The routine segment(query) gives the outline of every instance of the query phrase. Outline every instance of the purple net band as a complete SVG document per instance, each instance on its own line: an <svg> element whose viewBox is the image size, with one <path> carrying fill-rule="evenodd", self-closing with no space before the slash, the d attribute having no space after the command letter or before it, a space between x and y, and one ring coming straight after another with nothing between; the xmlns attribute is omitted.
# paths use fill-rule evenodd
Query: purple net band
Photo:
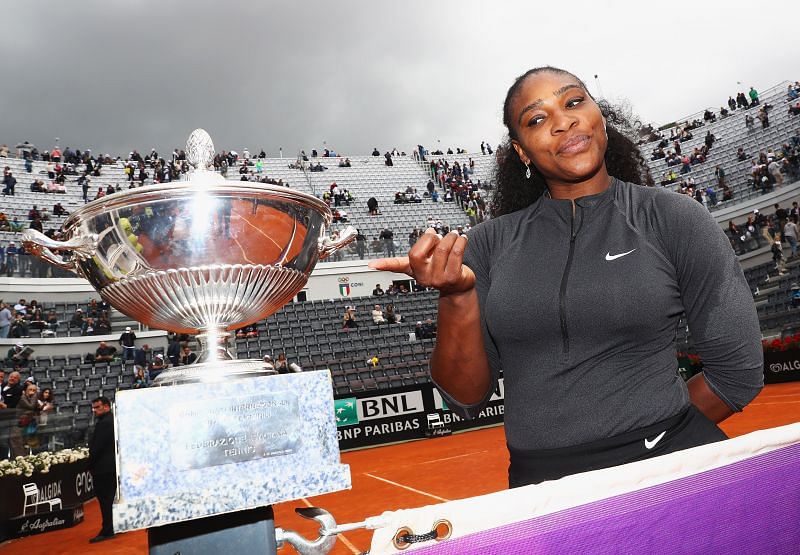
<svg viewBox="0 0 800 555"><path fill-rule="evenodd" d="M796 444L709 471L637 491L613 497L414 550L413 554L481 554L588 553L799 553L800 546L800 444Z"/></svg>

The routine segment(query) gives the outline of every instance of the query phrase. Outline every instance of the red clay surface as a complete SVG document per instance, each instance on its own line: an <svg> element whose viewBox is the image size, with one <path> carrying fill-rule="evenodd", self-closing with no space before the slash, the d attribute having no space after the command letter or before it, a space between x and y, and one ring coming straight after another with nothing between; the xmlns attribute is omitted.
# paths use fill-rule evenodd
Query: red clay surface
<svg viewBox="0 0 800 555"><path fill-rule="evenodd" d="M276 525L296 530L309 538L316 538L317 526L294 515L294 508L310 505L322 507L331 512L339 523L357 522L388 510L415 507L488 493L506 488L508 459L502 425L452 436L343 453L342 461L351 467L353 490L278 505L275 507ZM101 528L98 504L94 500L86 505L85 521L76 527L3 543L0 549L3 555L112 554L147 554L146 532L140 531L117 535L115 539L97 544L89 544L88 540ZM770 385L741 413L735 415L722 424L722 428L732 437L753 431L792 423L800 421L800 382ZM343 534L332 553L346 555L367 551L372 533L360 530ZM287 547L280 551L284 554L294 553L293 548Z"/></svg>

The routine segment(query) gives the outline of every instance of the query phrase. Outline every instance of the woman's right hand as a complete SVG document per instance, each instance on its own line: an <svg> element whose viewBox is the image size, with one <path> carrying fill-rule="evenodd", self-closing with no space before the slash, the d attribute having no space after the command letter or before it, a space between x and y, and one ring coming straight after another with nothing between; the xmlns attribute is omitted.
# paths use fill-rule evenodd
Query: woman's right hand
<svg viewBox="0 0 800 555"><path fill-rule="evenodd" d="M471 269L462 263L468 238L454 231L440 237L433 228L429 228L421 236L409 252L408 257L385 258L369 261L369 267L374 269L408 274L421 285L438 289L442 295L459 294L473 289L475 284L475 276Z"/></svg>

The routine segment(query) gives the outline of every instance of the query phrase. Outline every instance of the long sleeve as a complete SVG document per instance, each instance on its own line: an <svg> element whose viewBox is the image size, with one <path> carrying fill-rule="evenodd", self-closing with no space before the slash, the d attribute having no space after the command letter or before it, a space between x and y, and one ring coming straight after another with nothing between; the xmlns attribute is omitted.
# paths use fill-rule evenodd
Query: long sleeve
<svg viewBox="0 0 800 555"><path fill-rule="evenodd" d="M752 295L736 256L725 234L706 209L699 203L681 195L659 197L668 201L658 205L662 227L658 231L663 245L676 270L679 288L693 342L704 366L704 377L710 388L734 411L739 411L755 397L763 386L763 359L759 322Z"/></svg>

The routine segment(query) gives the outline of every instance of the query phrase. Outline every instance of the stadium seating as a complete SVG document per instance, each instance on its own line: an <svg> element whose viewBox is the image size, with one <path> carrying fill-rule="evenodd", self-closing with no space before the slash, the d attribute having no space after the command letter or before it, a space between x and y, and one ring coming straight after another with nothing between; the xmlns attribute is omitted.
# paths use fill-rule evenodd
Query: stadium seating
<svg viewBox="0 0 800 555"><path fill-rule="evenodd" d="M427 367L434 340L416 340L413 333L416 322L436 317L438 292L422 291L406 295L338 299L292 303L257 325L258 337L235 340L232 346L239 358L260 358L281 353L304 369L331 369L335 394L345 395L360 391L386 389L429 381ZM424 193L429 176L428 162L441 159L466 165L474 161L473 180L491 185L495 168L494 155L471 154L429 155L426 163L409 156L395 156L391 168L385 165L383 156L350 157L351 167L338 167L338 158L311 158L328 169L318 173L289 167L295 160L280 158L264 158L262 174L319 197L335 182L356 197L350 206L341 206L348 213L348 224L334 224L334 229L352 225L368 237L367 257L382 256L381 244L373 241L385 226L393 230L398 255L408 251L408 235L415 227L423 229L429 217L451 227L468 224L468 219L457 203L434 202L426 197L420 204L393 204L394 194L410 186ZM772 104L771 127L762 130L758 120L751 131L744 126L742 109L695 130L693 139L682 144L685 153L702 144L707 130L717 137L707 162L694 166L690 174L699 186L714 183L714 166L721 165L726 171L726 181L734 189L734 200L710 208L715 210L760 197L749 185L750 158L770 148L778 149L800 124L800 118L787 115L786 82L763 92L760 102ZM80 440L90 421L90 400L99 394L112 398L118 390L133 386L133 365L121 361L93 364L76 355L62 356L37 356L29 370L40 386L53 388L58 410L51 421L52 441L64 445ZM800 282L800 260L788 263L786 273L780 275L772 262L750 267L744 272L754 296L764 332L769 334L800 318L800 310L792 307L789 292L793 283ZM34 204L51 212L45 228L59 228L66 218L52 215L51 208L58 201L70 212L83 205L82 193L74 175L68 179L65 194L30 192L30 182L42 178L47 164L37 160L28 174L21 159L0 159L0 165L9 166L18 181L15 197L3 197L2 209L10 219L16 218L27 226L27 213ZM128 188L122 162L102 167L101 176L91 178L90 195L110 184ZM54 309L61 321L58 337L72 337L80 332L67 329L67 321L78 305L71 302L44 303L44 312ZM400 323L375 325L370 316L372 305L393 302L403 318ZM654 142L640 146L656 181L667 168L663 160L649 161ZM359 328L352 330L340 329L346 305L355 305ZM691 334L683 320L677 328L678 350L691 351ZM112 311L113 340L124 326L137 324ZM379 201L380 215L368 215L367 200L373 196ZM19 240L19 233L0 232L0 243ZM239 164L228 169L227 180L240 179ZM749 155L747 161L736 161L736 149L741 145ZM32 258L21 265L23 277L31 276ZM65 276L64 272L48 266L50 276ZM756 241L744 251L766 247ZM358 258L353 247L343 258Z"/></svg>

